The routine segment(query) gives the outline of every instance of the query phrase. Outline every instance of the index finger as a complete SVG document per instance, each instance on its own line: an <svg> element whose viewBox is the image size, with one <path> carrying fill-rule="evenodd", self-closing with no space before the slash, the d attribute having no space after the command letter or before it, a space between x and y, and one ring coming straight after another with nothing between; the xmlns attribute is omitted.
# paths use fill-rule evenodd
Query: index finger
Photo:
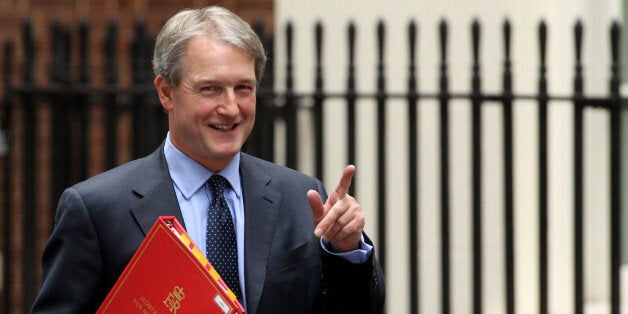
<svg viewBox="0 0 628 314"><path fill-rule="evenodd" d="M351 186L353 175L354 177L355 170L355 166L353 165L348 165L345 169L338 184L334 190L335 194L336 194L337 200L345 197L350 186Z"/></svg>

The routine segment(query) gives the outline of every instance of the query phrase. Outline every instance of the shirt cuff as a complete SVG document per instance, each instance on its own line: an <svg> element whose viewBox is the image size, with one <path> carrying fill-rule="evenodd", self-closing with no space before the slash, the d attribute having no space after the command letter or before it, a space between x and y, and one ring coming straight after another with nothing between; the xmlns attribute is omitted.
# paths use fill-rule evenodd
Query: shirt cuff
<svg viewBox="0 0 628 314"><path fill-rule="evenodd" d="M338 253L332 252L331 249L330 244L323 241L322 238L320 239L321 247L328 253L332 255L340 257L352 263L357 264L361 264L367 261L371 254L373 250L373 246L367 244L364 240L364 236L361 236L360 243L360 248L351 251Z"/></svg>

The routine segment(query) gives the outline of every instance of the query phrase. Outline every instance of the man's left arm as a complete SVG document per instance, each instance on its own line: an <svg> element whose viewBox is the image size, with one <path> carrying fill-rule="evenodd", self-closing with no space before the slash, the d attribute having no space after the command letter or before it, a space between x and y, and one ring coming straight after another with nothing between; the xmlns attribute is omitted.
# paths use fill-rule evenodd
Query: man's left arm
<svg viewBox="0 0 628 314"><path fill-rule="evenodd" d="M353 165L346 167L338 185L323 204L320 193L314 190L308 191L307 196L316 225L314 234L321 239L323 254L323 273L326 290L326 301L325 308L327 313L353 312L362 313L383 313L385 293L384 275L374 253L373 242L362 232L365 224L363 213L360 206L354 198L347 194L355 169Z"/></svg>
<svg viewBox="0 0 628 314"><path fill-rule="evenodd" d="M383 272L373 251L364 263L354 263L340 256L327 253L322 253L323 269L323 276L326 292L325 313L383 313L385 301L385 282ZM365 244L372 244L371 240L365 236Z"/></svg>

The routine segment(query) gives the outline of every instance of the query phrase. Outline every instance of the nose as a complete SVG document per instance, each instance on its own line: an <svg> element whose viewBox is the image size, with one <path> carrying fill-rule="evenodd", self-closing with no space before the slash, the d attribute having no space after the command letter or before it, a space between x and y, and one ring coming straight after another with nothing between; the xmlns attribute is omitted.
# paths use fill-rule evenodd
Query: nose
<svg viewBox="0 0 628 314"><path fill-rule="evenodd" d="M239 110L238 103L235 91L232 89L225 89L223 95L223 99L217 109L217 112L222 115L232 116L238 114Z"/></svg>

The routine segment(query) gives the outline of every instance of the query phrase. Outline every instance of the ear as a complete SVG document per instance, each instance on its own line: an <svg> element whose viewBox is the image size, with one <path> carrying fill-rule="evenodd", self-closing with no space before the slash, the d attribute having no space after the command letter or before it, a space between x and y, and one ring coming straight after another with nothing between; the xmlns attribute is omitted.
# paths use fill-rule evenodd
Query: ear
<svg viewBox="0 0 628 314"><path fill-rule="evenodd" d="M160 102L163 108L168 112L172 110L173 106L173 101L171 95L172 87L167 79L161 75L157 75L154 80L154 84L157 91Z"/></svg>

